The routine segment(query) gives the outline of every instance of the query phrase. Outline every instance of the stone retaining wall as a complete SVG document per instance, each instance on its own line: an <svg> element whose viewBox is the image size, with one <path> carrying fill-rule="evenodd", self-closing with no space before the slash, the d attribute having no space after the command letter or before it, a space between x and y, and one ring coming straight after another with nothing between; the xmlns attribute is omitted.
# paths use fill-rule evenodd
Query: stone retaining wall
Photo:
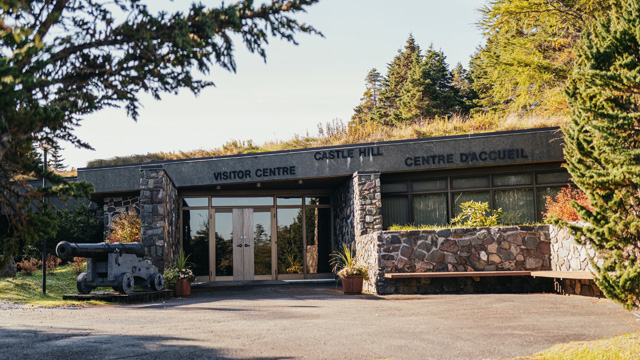
<svg viewBox="0 0 640 360"><path fill-rule="evenodd" d="M602 258L597 257L595 252L589 245L585 246L578 244L567 228L561 228L550 225L551 257L551 270L558 271L594 271L589 259L594 257L597 264L601 266L603 262ZM555 291L559 293L572 295L573 294L591 296L602 296L602 293L593 280L563 279L557 279L554 285Z"/></svg>
<svg viewBox="0 0 640 360"><path fill-rule="evenodd" d="M380 255L379 264L381 270L377 277L377 292L383 294L402 292L418 292L418 287L430 279L419 280L410 286L399 285L398 281L384 278L385 273L450 271L541 270L550 268L550 247L549 226L543 226L525 226L455 229L400 231L387 231L378 233L377 240ZM465 288L469 289L469 284L465 284Z"/></svg>

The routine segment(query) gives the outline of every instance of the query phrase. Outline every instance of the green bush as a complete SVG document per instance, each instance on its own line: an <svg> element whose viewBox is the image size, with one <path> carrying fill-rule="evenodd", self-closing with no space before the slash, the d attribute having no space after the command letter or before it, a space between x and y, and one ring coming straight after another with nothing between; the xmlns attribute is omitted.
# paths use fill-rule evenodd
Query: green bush
<svg viewBox="0 0 640 360"><path fill-rule="evenodd" d="M460 225L468 227L486 227L497 226L502 213L502 209L492 210L494 211L489 210L489 204L486 202L480 202L471 201L460 204L462 212L455 218L451 220L452 224Z"/></svg>

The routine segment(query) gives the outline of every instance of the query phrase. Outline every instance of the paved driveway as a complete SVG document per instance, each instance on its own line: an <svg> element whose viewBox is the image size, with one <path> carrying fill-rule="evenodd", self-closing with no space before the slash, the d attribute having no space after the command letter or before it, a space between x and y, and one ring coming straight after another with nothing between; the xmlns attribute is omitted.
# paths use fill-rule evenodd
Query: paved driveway
<svg viewBox="0 0 640 360"><path fill-rule="evenodd" d="M474 359L507 357L533 354L560 342L597 339L640 330L640 322L619 306L607 300L546 294L520 295L436 295L414 296L344 296L331 285L315 284L202 289L196 290L190 299L177 299L149 304L95 307L79 309L30 309L0 306L0 359L35 359L45 355L47 359L90 358L191 359L199 358L240 359Z"/></svg>

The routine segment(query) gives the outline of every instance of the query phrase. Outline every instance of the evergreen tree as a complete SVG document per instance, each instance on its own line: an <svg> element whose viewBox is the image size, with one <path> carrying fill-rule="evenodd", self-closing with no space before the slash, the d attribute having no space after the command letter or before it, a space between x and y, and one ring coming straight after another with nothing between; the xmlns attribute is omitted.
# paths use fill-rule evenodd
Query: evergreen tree
<svg viewBox="0 0 640 360"><path fill-rule="evenodd" d="M431 45L422 58L419 54L415 54L413 63L401 92L401 96L398 102L398 108L394 121L412 122L425 120L434 116L440 116L452 113L459 106L452 83L452 76L443 53L435 50Z"/></svg>
<svg viewBox="0 0 640 360"><path fill-rule="evenodd" d="M492 0L480 9L482 17L479 23L487 42L474 59L478 71L474 72L474 86L480 97L482 106L518 112L523 110L528 111L533 109L544 112L562 113L569 111L563 92L564 85L576 62L575 47L581 33L598 18L606 15L609 9L617 4L620 0Z"/></svg>
<svg viewBox="0 0 640 360"><path fill-rule="evenodd" d="M421 51L411 33L405 45L404 50L398 50L398 54L388 66L388 71L383 83L383 87L380 92L379 105L376 109L375 117L378 122L385 124L391 124L395 121L401 118L400 114L396 113L399 108L398 103L402 95L402 91L407 80L415 59L415 55L420 55Z"/></svg>
<svg viewBox="0 0 640 360"><path fill-rule="evenodd" d="M452 79L452 84L457 102L458 103L455 110L463 114L467 114L475 105L474 103L477 98L477 94L473 88L473 82L472 73L464 68L461 63L457 63L456 67L451 71Z"/></svg>
<svg viewBox="0 0 640 360"><path fill-rule="evenodd" d="M428 88L431 84L426 77L427 69L426 64L422 59L420 55L416 53L414 56L413 63L407 74L407 79L401 90L398 102L398 111L394 113L394 122L409 122L420 121L425 120L427 108L429 105L429 99L426 93Z"/></svg>
<svg viewBox="0 0 640 360"><path fill-rule="evenodd" d="M452 83L453 78L446 62L446 57L442 51L435 51L432 45L426 52L424 58L424 64L425 71L424 75L427 86L425 90L425 96L428 100L425 112L427 116L444 115L451 113L458 107L458 101L455 95Z"/></svg>
<svg viewBox="0 0 640 360"><path fill-rule="evenodd" d="M60 151L61 150L59 146L54 146L51 150L50 155L49 153L50 158L48 160L48 165L52 170L59 171L64 171L67 167L64 163L64 159L61 154Z"/></svg>
<svg viewBox="0 0 640 360"><path fill-rule="evenodd" d="M607 297L624 305L627 309L640 308L640 98L638 90L640 86L640 0L629 0L619 9L612 11L611 16L601 19L594 28L583 37L578 48L579 62L566 90L567 96L572 112L572 122L563 130L566 138L565 154L568 170L577 186L587 194L594 210L590 211L584 206L574 205L588 225L583 227L571 226L577 238L591 245L604 260L602 267L596 266L598 274L597 283Z"/></svg>
<svg viewBox="0 0 640 360"><path fill-rule="evenodd" d="M356 124L362 124L368 121L374 121L374 111L378 106L379 95L382 88L383 77L374 67L367 75L365 78L365 84L366 88L359 105L354 108L354 113L351 120Z"/></svg>

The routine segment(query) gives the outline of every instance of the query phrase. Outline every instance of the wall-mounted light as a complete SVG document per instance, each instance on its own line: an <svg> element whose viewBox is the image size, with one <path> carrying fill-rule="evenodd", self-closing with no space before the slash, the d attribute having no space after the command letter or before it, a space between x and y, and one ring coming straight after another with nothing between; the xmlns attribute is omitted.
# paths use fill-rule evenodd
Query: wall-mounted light
<svg viewBox="0 0 640 360"><path fill-rule="evenodd" d="M298 182L299 185L303 184L303 180L301 179L299 179Z"/></svg>
<svg viewBox="0 0 640 360"><path fill-rule="evenodd" d="M261 183L257 183L256 185L259 189L261 187Z"/></svg>
<svg viewBox="0 0 640 360"><path fill-rule="evenodd" d="M222 187L218 185L217 187L216 185L216 190L220 190L221 188Z"/></svg>

